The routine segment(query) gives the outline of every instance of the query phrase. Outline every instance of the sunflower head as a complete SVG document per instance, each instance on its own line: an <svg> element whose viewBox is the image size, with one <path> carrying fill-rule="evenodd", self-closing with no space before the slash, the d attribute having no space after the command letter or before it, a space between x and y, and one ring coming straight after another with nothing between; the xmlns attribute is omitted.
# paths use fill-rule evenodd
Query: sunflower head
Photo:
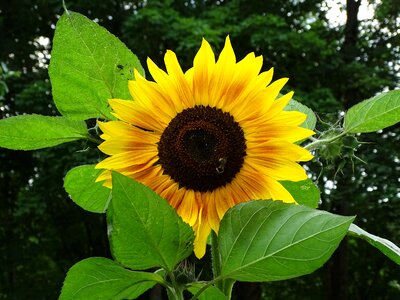
<svg viewBox="0 0 400 300"><path fill-rule="evenodd" d="M194 250L197 257L201 258L205 253L207 238L211 230L218 232L220 220L228 209L238 203L254 199L270 199L295 202L292 196L278 181L284 180L299 181L307 178L305 171L297 162L311 160L312 154L294 143L313 135L312 131L298 126L307 118L303 113L283 110L293 96L292 92L277 98L287 79L280 79L272 82L273 69L261 73L263 58L251 53L241 60L237 61L228 36L217 61L208 42L204 40L194 59L193 67L184 72L181 68L174 51L167 51L164 58L166 71L159 68L149 58L147 64L154 81L147 80L135 71L135 81L129 81L129 90L134 100L110 99L110 104L118 121L99 122L104 142L99 146L100 150L110 156L98 164L96 168L105 169L97 180L104 181L104 185L111 187L111 169L121 173L147 185L167 200L176 210L183 220L192 226L196 235Z"/></svg>

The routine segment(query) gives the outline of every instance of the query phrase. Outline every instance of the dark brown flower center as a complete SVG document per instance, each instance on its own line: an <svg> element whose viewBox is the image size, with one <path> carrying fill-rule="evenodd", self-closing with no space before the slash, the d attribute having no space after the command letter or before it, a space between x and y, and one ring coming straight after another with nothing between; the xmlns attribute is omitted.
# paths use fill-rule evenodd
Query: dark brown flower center
<svg viewBox="0 0 400 300"><path fill-rule="evenodd" d="M224 112L220 109L202 106L195 106L195 107L187 109L178 114L168 125L162 135L158 146L159 162L162 166L165 174L169 175L181 187L203 192L212 190L224 186L232 181L240 170L243 164L246 153L246 142L243 131L239 125L229 113Z"/></svg>

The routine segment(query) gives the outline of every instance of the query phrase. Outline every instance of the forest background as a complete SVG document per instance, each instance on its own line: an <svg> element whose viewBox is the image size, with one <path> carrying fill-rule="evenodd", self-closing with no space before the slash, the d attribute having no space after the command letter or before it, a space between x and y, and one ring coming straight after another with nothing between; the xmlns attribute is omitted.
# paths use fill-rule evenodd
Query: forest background
<svg viewBox="0 0 400 300"><path fill-rule="evenodd" d="M275 78L290 77L286 90L294 90L296 99L313 109L328 129L343 111L355 104L380 92L399 87L400 49L400 0L354 0L338 1L316 0L266 1L258 0L125 1L113 0L93 1L75 0L66 2L68 9L79 12L96 21L122 40L139 58L145 68L145 58L150 57L161 66L166 49L175 50L185 70L189 67L204 36L218 53L225 38L229 33L238 58L252 51L264 57L264 70L275 67ZM70 200L63 188L63 178L68 170L83 163L97 163L101 158L94 145L78 141L53 148L29 152L0 149L0 299L57 299L67 270L75 263L85 258L95 256L110 257L105 216L84 211ZM372 233L400 244L400 126L396 125L379 132L363 135L361 144L353 157L352 146L324 161L314 161L309 167L321 190L321 208L338 214L357 215L356 224ZM0 119L24 113L56 115L47 68L51 52L51 44L56 23L63 10L61 1L0 0ZM400 299L400 279L398 266L364 241L346 238L327 264L313 274L282 282L262 283L239 283L235 285L233 299L342 299ZM161 299L160 290L155 288L140 299ZM360 16L360 7L368 7L371 14L367 19ZM332 16L332 7L340 8L343 18Z"/></svg>

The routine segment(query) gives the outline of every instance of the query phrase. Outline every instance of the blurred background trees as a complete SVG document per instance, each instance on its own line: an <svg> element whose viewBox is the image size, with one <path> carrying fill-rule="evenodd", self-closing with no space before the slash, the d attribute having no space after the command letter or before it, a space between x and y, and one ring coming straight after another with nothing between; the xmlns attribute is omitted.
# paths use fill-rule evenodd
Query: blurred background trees
<svg viewBox="0 0 400 300"><path fill-rule="evenodd" d="M382 91L399 87L400 49L400 2L396 0L363 0L331 1L315 0L265 1L257 0L123 1L115 0L93 1L76 0L66 2L68 8L81 13L96 21L118 37L138 56L145 68L145 58L150 57L162 67L165 49L175 50L184 69L189 68L204 36L219 53L226 35L230 35L238 60L250 51L264 56L264 69L275 68L275 78L290 77L286 90L294 90L296 99L312 108L325 123L319 130L328 128L340 115L343 110ZM0 150L0 299L53 299L57 297L67 270L76 262L90 256L109 256L105 217L83 211L71 201L62 186L65 174L73 166L98 162L99 156L94 144L75 142L54 148L31 152ZM359 137L364 143L354 153L351 149L352 140L345 140L340 156L318 159L308 167L321 188L321 208L340 214L357 215L356 224L371 232L400 244L400 147L399 125L380 132ZM47 71L55 25L62 10L61 1L55 0L0 1L0 118L25 113L58 114L53 104ZM313 274L289 281L260 284L237 283L234 290L234 299L400 299L399 267L363 241L350 239L344 241L336 253L324 267ZM359 11L369 6L371 14L366 18ZM142 298L157 297L153 291ZM335 15L332 11L334 7L341 9Z"/></svg>

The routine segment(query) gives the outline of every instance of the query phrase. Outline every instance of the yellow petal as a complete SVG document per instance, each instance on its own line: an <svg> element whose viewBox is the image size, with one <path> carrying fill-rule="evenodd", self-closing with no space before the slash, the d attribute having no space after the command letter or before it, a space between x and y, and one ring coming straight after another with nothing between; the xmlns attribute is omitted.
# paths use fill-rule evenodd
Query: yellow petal
<svg viewBox="0 0 400 300"><path fill-rule="evenodd" d="M252 158L252 163L257 164L263 172L263 173L268 175L268 176L277 180L282 180L299 181L307 179L307 175L305 171L298 163L285 159L281 159L265 158L261 159L257 158Z"/></svg>
<svg viewBox="0 0 400 300"><path fill-rule="evenodd" d="M183 102L178 101L178 99L173 99L176 98L176 91L175 93L171 93L171 87L175 83L171 83L171 81L167 73L165 72L161 69L149 58L148 57L147 62L147 63L149 71L153 78L159 86L163 93L166 97L169 97L171 104L169 105L175 109L177 113L181 112L184 108Z"/></svg>
<svg viewBox="0 0 400 300"><path fill-rule="evenodd" d="M192 226L195 224L198 218L200 207L197 202L196 196L194 191L192 190L187 190L185 196L183 200L177 208L177 212L185 222Z"/></svg>
<svg viewBox="0 0 400 300"><path fill-rule="evenodd" d="M117 136L108 136L106 140L101 144L97 147L104 153L110 155L114 155L122 152L137 151L148 151L152 152L157 151L157 143L160 137L153 133L144 131L138 128L133 126L129 126L124 135L119 135L119 132ZM101 128L105 128L107 123L102 123Z"/></svg>
<svg viewBox="0 0 400 300"><path fill-rule="evenodd" d="M287 105L291 99L294 93L293 92L289 92L273 102L272 106L270 108L266 113L269 116L268 119L271 119L283 111L283 110ZM273 92L271 92L270 97L272 97L276 92L276 96L279 92L281 88L280 86L282 83L287 81L286 79L282 81L281 80L280 85L279 85L275 86L276 90ZM276 97L275 95L274 98Z"/></svg>
<svg viewBox="0 0 400 300"><path fill-rule="evenodd" d="M125 136L130 134L133 126L125 122L119 121L114 121L104 122L98 121L97 123L104 134L110 137L113 136Z"/></svg>
<svg viewBox="0 0 400 300"><path fill-rule="evenodd" d="M107 180L111 181L111 171L107 170L104 170L97 178L95 181L97 182L101 182L102 181Z"/></svg>
<svg viewBox="0 0 400 300"><path fill-rule="evenodd" d="M198 219L197 223L193 226L195 230L194 252L197 258L201 258L205 255L206 249L207 240L209 235L211 231L211 229L207 221L208 220L204 220L204 216L202 216L202 211L200 210L199 218Z"/></svg>
<svg viewBox="0 0 400 300"><path fill-rule="evenodd" d="M209 105L209 81L211 77L215 63L215 59L214 54L208 42L204 38L201 45L199 50L194 59L193 68L193 93L196 103L205 106Z"/></svg>
<svg viewBox="0 0 400 300"><path fill-rule="evenodd" d="M296 203L294 199L290 193L277 181L271 178L267 178L267 187L270 193L273 200L282 200L283 202L290 203Z"/></svg>
<svg viewBox="0 0 400 300"><path fill-rule="evenodd" d="M253 147L253 149L248 153L248 157L252 158L265 159L286 159L294 161L299 161L300 158L309 155L309 151L295 144L289 142L282 139L273 139L265 142L258 142L258 144L252 145L250 143L249 147Z"/></svg>
<svg viewBox="0 0 400 300"><path fill-rule="evenodd" d="M157 156L157 152L155 148L153 151L139 152L136 151L124 152L111 156L102 161L96 165L96 169L102 169L117 170L121 168L125 168L129 166L147 163L154 160Z"/></svg>
<svg viewBox="0 0 400 300"><path fill-rule="evenodd" d="M225 45L215 65L211 80L210 79L209 97L215 106L219 108L223 108L224 104L221 100L226 98L226 94L231 84L233 79L236 75L236 71L235 67L236 63L236 58L229 37L226 37Z"/></svg>
<svg viewBox="0 0 400 300"><path fill-rule="evenodd" d="M309 137L315 133L313 131L305 128L291 126L287 126L283 124L268 124L268 127L266 124L265 128L261 128L254 125L248 127L250 127L246 135L246 139L248 143L253 143L258 144L267 141L271 139L280 139L285 140L292 143L301 140L305 139Z"/></svg>
<svg viewBox="0 0 400 300"><path fill-rule="evenodd" d="M115 113L113 114L119 119L142 128L154 131L162 132L165 127L158 117L151 112L151 108L140 109L140 104L134 102L129 100L111 99L109 103Z"/></svg>
<svg viewBox="0 0 400 300"><path fill-rule="evenodd" d="M177 113L174 106L172 101L169 96L162 92L159 86L153 82L148 81L139 75L135 81L129 81L128 84L129 89L132 96L135 100L135 104L140 106L142 108L153 111L156 114L167 124Z"/></svg>
<svg viewBox="0 0 400 300"><path fill-rule="evenodd" d="M195 103L193 97L192 91L188 82L186 79L177 59L175 53L171 51L167 51L164 58L168 74L170 79L171 85L169 89L169 92L173 101L174 101L175 106L180 106L180 103L182 103L184 108L192 107Z"/></svg>
<svg viewBox="0 0 400 300"><path fill-rule="evenodd" d="M298 126L302 124L307 118L307 114L297 111L281 111L281 112L274 117L274 118L269 120L267 124L284 124L294 126Z"/></svg>
<svg viewBox="0 0 400 300"><path fill-rule="evenodd" d="M214 192L209 192L205 194L202 200L204 201L205 205L203 205L203 209L207 209L207 217L210 228L216 232L218 232L219 228L220 218L217 211L217 202L222 198L222 194L218 191L219 189Z"/></svg>

